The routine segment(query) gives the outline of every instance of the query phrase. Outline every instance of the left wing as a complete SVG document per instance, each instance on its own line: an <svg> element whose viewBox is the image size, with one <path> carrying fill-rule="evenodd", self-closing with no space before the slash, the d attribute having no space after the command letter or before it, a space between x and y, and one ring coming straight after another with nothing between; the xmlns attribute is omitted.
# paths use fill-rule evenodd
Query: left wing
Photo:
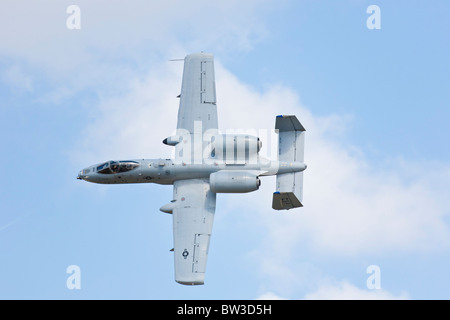
<svg viewBox="0 0 450 320"><path fill-rule="evenodd" d="M210 239L214 218L216 202L216 194L210 191L209 180L199 179L190 179L188 180L180 180L174 182L174 195L175 205L173 211L174 260L175 270L175 280L179 283L187 285L197 285L204 284L204 279Z"/></svg>
<svg viewBox="0 0 450 320"><path fill-rule="evenodd" d="M180 138L181 143L178 143L175 148L175 155L174 160L179 163L202 164L204 157L208 155L208 151L204 151L209 139L218 132L215 80L213 55L205 53L188 54L184 60L184 66L177 125L177 134Z"/></svg>
<svg viewBox="0 0 450 320"><path fill-rule="evenodd" d="M208 130L218 128L216 100L215 78L214 71L214 63L213 54L201 53L187 55L184 60L184 66L178 118L177 129L181 129L182 133L188 132L192 134L199 129L194 130L194 125L202 125L200 133L203 133Z"/></svg>

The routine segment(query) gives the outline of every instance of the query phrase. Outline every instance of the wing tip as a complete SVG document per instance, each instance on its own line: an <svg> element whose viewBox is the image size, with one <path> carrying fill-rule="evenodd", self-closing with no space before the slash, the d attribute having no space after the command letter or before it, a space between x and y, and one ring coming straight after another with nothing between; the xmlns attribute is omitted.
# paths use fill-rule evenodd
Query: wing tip
<svg viewBox="0 0 450 320"><path fill-rule="evenodd" d="M209 59L213 59L214 57L215 56L211 53L208 53L200 52L198 53L193 53L189 54L185 57L185 61L188 61L192 59L198 59L202 60Z"/></svg>
<svg viewBox="0 0 450 320"><path fill-rule="evenodd" d="M175 280L177 283L188 286L204 285L204 273L194 273L193 276L181 277L177 277Z"/></svg>

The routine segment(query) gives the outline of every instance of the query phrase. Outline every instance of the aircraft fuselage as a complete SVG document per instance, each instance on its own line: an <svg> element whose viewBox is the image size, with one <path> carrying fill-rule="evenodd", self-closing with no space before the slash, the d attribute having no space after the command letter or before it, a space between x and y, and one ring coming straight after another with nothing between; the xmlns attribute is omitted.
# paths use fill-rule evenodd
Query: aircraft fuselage
<svg viewBox="0 0 450 320"><path fill-rule="evenodd" d="M224 170L235 171L252 172L259 176L264 176L303 171L307 166L302 162L286 162L272 161L260 158L258 162L253 164L249 163L243 164L229 164L211 161L211 163L195 164L177 163L170 159L149 159L131 160L109 161L91 166L80 171L77 178L85 181L102 184L152 183L167 185L173 184L175 180L196 179L209 179L212 173Z"/></svg>

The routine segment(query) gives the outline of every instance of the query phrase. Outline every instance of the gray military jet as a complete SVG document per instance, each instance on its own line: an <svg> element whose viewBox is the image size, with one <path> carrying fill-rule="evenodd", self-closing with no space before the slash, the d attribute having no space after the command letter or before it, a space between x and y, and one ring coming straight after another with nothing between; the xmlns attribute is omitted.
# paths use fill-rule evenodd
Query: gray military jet
<svg viewBox="0 0 450 320"><path fill-rule="evenodd" d="M218 128L213 54L198 53L185 56L176 134L165 139L162 143L175 147L175 156L171 159L146 159L109 161L88 167L79 172L78 179L102 184L149 183L173 185L173 200L161 207L161 211L172 214L173 221L175 281L185 285L197 285L204 284L207 258L215 211L217 193L245 193L259 190L261 176L276 175L276 191L273 195L272 207L276 210L288 210L293 208L302 207L303 179L303 172L306 168L304 161L304 143L305 129L294 115L280 115L276 117L275 126L279 136L278 161L272 161L260 156L261 142L258 137L242 134L220 134Z"/></svg>

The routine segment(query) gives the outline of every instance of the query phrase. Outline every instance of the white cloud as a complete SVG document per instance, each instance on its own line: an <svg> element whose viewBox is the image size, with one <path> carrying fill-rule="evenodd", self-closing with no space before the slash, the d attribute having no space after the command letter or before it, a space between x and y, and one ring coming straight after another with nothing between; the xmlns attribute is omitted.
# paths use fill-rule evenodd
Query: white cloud
<svg viewBox="0 0 450 320"><path fill-rule="evenodd" d="M281 297L272 292L266 292L258 296L255 300L286 300L286 298Z"/></svg>
<svg viewBox="0 0 450 320"><path fill-rule="evenodd" d="M297 95L287 88L275 86L263 92L259 92L241 82L225 70L219 68L218 77L218 90L220 111L219 118L223 127L273 128L275 114L296 114L307 130L305 159L309 168L305 171L304 192L304 208L275 215L269 214L268 201L255 201L257 208L265 222L270 241L274 247L283 248L289 253L303 240L307 238L307 246L323 252L334 252L338 254L357 254L368 250L372 252L396 250L432 250L446 248L450 238L450 230L444 219L449 214L445 198L446 191L450 188L449 182L450 170L448 164L423 168L423 164L409 161L406 168L403 161L390 159L387 154L385 164L373 163L365 157L364 150L352 145L346 134L345 126L353 117L334 115L323 117L315 116L301 104ZM270 197L270 190L259 199Z"/></svg>
<svg viewBox="0 0 450 320"><path fill-rule="evenodd" d="M162 53L186 54L184 49L196 51L205 50L214 47L216 51L248 51L268 33L260 19L274 5L267 1L224 1L211 3L205 0L189 2L179 0L163 1L130 0L124 5L123 1L100 0L96 1L80 0L76 2L80 10L81 30L69 30L66 25L66 21L69 16L65 9L74 2L68 1L35 1L24 3L19 1L5 0L0 3L0 55L23 59L43 68L47 74L51 73L70 78L81 69L91 71L98 66L102 67L107 62L111 66L125 62L142 66L149 66L148 62ZM184 43L183 50L178 46L179 42Z"/></svg>
<svg viewBox="0 0 450 320"><path fill-rule="evenodd" d="M304 296L305 300L401 300L410 299L409 295L405 292L403 292L398 296L386 291L382 289L375 289L371 290L367 289L361 289L357 287L346 281L342 281L335 283L330 283L319 286L317 290Z"/></svg>
<svg viewBox="0 0 450 320"><path fill-rule="evenodd" d="M277 86L260 93L246 86L230 75L225 84L217 82L226 100L220 105L230 111L226 123L236 122L240 125L272 127L274 114L296 114L307 130L306 143L306 160L309 168L305 171L304 190L304 208L287 212L274 212L271 208L271 195L275 188L273 180L262 179L263 186L258 192L247 196L249 201L235 201L233 210L255 213L259 216L248 223L249 227L258 228L263 236L260 246L251 253L251 257L256 260L264 286L269 291L280 292L283 297L294 297L325 277L322 271L305 260L309 255L335 257L374 255L378 257L397 253L441 252L449 247L450 233L447 221L449 213L446 197L449 191L450 172L448 164L431 165L425 169L422 163L392 159L387 154L382 163L374 163L366 157L363 149L352 145L345 129L353 117L334 115L323 117L315 116L299 102L298 96L292 90ZM338 285L324 286L305 298L336 298L343 297L369 299L383 299L406 298L405 294L397 297L383 290L374 292L360 289L344 282ZM232 114L240 115L233 119ZM331 295L326 296L327 289Z"/></svg>
<svg viewBox="0 0 450 320"><path fill-rule="evenodd" d="M5 71L1 75L1 80L5 83L9 85L11 89L21 93L26 92L32 92L34 88L32 76L27 73L20 65L15 64L7 67Z"/></svg>
<svg viewBox="0 0 450 320"><path fill-rule="evenodd" d="M72 152L72 159L79 164L83 161L85 165L110 159L135 158L150 158L169 157L171 152L172 148L162 144L162 140L175 132L179 99L176 98L180 90L183 64L179 62L166 62L152 71L145 79L138 78L130 79L128 94L117 97L104 97L97 106L90 109L92 123L86 127L75 147L76 151Z"/></svg>
<svg viewBox="0 0 450 320"><path fill-rule="evenodd" d="M357 287L346 280L338 281L328 281L320 280L321 284L317 286L317 288L311 292L304 295L301 299L304 300L406 300L411 298L407 292L402 292L398 295L393 294L383 289L362 289ZM278 295L278 294L268 291L258 296L255 300L286 300L287 298Z"/></svg>

